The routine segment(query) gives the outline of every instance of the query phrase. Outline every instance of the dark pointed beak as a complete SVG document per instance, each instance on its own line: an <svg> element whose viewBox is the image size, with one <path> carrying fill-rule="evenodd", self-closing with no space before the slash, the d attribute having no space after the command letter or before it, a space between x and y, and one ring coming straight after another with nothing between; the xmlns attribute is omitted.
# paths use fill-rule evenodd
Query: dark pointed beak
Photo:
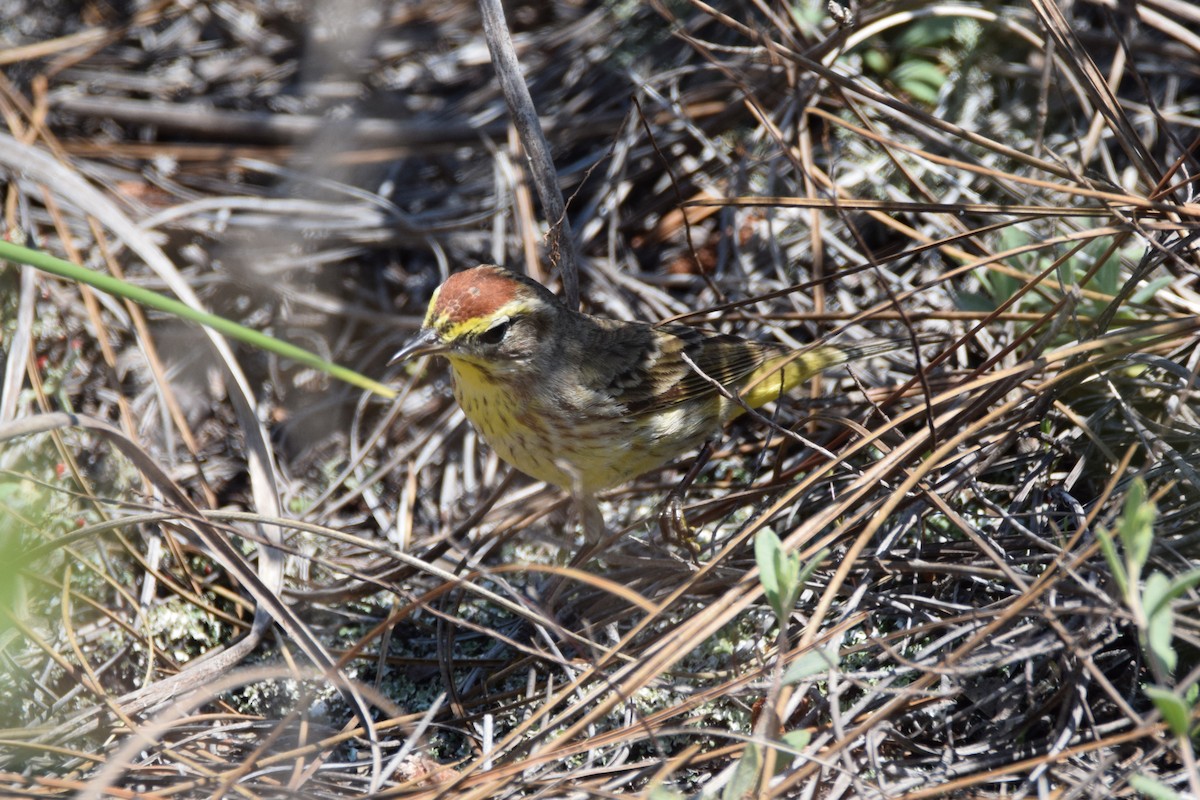
<svg viewBox="0 0 1200 800"><path fill-rule="evenodd" d="M417 335L396 352L388 362L389 366L423 355L434 355L446 352L448 348L440 339L433 328L422 328Z"/></svg>

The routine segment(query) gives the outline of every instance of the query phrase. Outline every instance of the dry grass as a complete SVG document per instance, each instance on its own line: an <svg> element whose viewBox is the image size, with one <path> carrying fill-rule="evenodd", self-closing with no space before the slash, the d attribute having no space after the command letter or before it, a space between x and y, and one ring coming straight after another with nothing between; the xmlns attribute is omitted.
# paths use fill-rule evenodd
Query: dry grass
<svg viewBox="0 0 1200 800"><path fill-rule="evenodd" d="M1143 581L1181 578L1199 566L1197 166L1200 15L1181 3L1141 2L1137 22L1108 2L990 8L870 5L839 29L819 3L611 3L508 4L509 23L567 195L585 307L606 316L686 321L786 343L912 334L939 344L822 378L806 396L733 426L688 499L702 547L698 559L657 540L656 505L688 464L648 475L604 498L614 544L579 570L564 566L582 541L565 499L500 465L455 410L441 367L392 375L399 399L385 404L313 372L26 268L0 267L0 676L0 790L23 796L204 796L609 797L628 794L788 797L1114 797L1135 795L1138 776L1196 797L1192 741L1171 732L1144 688L1166 686L1190 705L1200 674L1197 592L1185 587L1174 602L1173 669L1148 645L1140 592L1122 595L1101 547L1139 477L1159 510ZM553 285L555 263L472 5L364 2L151 4L132 18L98 3L71 17L0 0L0 102L6 229L51 252L191 301L378 378L447 272L485 260L518 265ZM751 542L768 527L814 572L782 628L763 594Z"/></svg>

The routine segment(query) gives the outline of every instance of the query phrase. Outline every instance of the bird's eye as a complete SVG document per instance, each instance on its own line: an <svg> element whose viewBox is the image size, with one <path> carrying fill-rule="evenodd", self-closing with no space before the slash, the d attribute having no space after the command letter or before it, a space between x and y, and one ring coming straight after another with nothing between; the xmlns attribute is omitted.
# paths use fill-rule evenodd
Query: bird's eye
<svg viewBox="0 0 1200 800"><path fill-rule="evenodd" d="M478 336L478 341L484 344L491 345L496 345L502 342L510 328L511 324L511 320L505 320L496 324Z"/></svg>

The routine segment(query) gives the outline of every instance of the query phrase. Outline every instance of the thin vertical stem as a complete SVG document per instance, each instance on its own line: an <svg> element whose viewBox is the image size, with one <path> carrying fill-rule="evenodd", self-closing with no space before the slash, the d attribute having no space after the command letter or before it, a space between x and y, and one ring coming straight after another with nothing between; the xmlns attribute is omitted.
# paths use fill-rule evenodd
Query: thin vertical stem
<svg viewBox="0 0 1200 800"><path fill-rule="evenodd" d="M485 36L501 87L529 163L537 192L549 225L549 252L551 261L561 268L566 304L575 311L579 305L578 268L570 226L557 175L537 112L523 78L500 0L479 0Z"/></svg>

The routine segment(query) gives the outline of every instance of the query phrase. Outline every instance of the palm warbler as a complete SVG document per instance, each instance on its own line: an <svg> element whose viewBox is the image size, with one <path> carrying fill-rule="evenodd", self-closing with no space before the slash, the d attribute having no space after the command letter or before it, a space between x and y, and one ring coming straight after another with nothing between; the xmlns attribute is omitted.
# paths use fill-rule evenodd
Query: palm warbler
<svg viewBox="0 0 1200 800"><path fill-rule="evenodd" d="M604 319L568 309L549 290L526 276L492 265L482 265L450 276L433 295L420 333L391 358L392 364L420 355L441 355L450 362L455 397L470 421L502 459L528 475L572 492L582 506L589 538L596 537L596 492L626 482L711 440L728 420L773 400L823 370L858 358L899 348L904 342L885 341L849 346L820 345L797 353L782 347L688 327Z"/></svg>

